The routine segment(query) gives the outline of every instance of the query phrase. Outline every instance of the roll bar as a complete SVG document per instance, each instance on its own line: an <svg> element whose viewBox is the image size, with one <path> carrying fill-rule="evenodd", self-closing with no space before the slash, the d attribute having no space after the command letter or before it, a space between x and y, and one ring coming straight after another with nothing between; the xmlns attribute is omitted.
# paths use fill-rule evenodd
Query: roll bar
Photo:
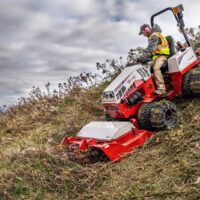
<svg viewBox="0 0 200 200"><path fill-rule="evenodd" d="M167 11L172 11L173 14L177 22L177 25L180 29L183 34L184 37L188 45L188 46L193 48L192 45L192 44L188 37L187 33L186 33L184 28L185 26L183 18L183 14L182 12L184 9L182 4L179 5L175 7L169 7L162 10L152 15L150 21L151 19L151 27L155 26L154 25L154 18L159 15Z"/></svg>

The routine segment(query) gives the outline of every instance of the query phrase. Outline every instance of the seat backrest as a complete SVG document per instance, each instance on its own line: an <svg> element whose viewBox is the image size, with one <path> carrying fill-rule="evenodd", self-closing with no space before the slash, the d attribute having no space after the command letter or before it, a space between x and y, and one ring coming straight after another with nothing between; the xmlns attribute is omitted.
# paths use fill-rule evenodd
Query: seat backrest
<svg viewBox="0 0 200 200"><path fill-rule="evenodd" d="M170 52L170 56L173 56L176 52L174 40L172 36L167 36L164 38L166 38L169 44Z"/></svg>

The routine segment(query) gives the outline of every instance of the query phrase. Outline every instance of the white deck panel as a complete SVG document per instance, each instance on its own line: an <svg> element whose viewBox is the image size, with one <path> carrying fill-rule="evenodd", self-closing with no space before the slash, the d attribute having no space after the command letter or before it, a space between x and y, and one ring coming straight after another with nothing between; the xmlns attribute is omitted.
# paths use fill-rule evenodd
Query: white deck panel
<svg viewBox="0 0 200 200"><path fill-rule="evenodd" d="M105 121L103 122L91 122L83 127L79 132L77 135L77 137L84 138L91 138L99 140L108 141L115 139L132 130L132 128L134 128L133 124L129 122L123 122L119 121L111 122Z"/></svg>

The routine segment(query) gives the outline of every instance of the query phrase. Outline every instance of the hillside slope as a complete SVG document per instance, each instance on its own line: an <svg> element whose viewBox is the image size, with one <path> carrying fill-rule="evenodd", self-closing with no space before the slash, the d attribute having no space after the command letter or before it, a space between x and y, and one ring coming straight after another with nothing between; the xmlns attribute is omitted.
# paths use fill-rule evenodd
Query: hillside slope
<svg viewBox="0 0 200 200"><path fill-rule="evenodd" d="M29 101L22 105L17 106L1 116L0 121L0 193L1 199L114 199L196 199L200 198L200 104L200 98L196 98L188 100L176 99L176 103L179 109L179 113L181 120L178 127L173 130L163 131L157 132L152 141L147 144L142 148L138 149L120 163L106 163L82 164L69 160L67 150L61 148L57 145L65 135L74 135L83 125L92 120L102 120L104 117L103 109L101 105L100 95L106 84L86 90L80 90L70 96L63 98L42 98L38 101Z"/></svg>
<svg viewBox="0 0 200 200"><path fill-rule="evenodd" d="M59 84L59 90L52 95L44 94L37 88L32 91L29 98L22 98L18 105L12 108L5 113L1 113L0 118L0 200L19 199L43 199L48 200L79 199L116 199L137 199L141 200L145 199L162 199L193 200L200 199L200 97L192 98L187 100L179 98L174 99L179 111L180 120L179 124L175 129L171 130L156 132L152 140L147 143L141 148L136 149L133 153L120 162L116 163L111 162L90 164L76 162L69 159L69 152L58 145L64 136L74 135L87 123L94 120L104 120L104 111L102 106L100 97L103 90L114 76L112 70L108 70L105 64L97 63L97 68L101 69L104 76L104 81L93 86L87 89L79 88L80 79L87 81L96 77L89 73L80 74L80 77L69 78L66 84ZM117 74L122 66L111 60L109 68L112 67ZM196 47L200 47L200 33L193 36ZM46 85L49 94L49 84ZM62 92L66 91L67 95Z"/></svg>

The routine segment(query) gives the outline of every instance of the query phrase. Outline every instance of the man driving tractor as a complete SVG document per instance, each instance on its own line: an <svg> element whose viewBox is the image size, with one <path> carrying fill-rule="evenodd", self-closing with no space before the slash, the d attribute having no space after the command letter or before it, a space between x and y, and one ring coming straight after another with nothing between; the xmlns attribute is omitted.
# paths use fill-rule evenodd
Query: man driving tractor
<svg viewBox="0 0 200 200"><path fill-rule="evenodd" d="M152 61L148 62L148 63L153 70L155 81L157 88L155 92L155 94L161 95L166 94L166 90L164 80L160 69L162 66L167 60L170 54L170 50L169 45L167 39L160 33L162 32L160 28L157 24L152 28L147 24L145 24L140 27L140 30L139 35L142 35L148 38L148 45L141 56L136 60L140 62L145 62L150 58L152 58Z"/></svg>

